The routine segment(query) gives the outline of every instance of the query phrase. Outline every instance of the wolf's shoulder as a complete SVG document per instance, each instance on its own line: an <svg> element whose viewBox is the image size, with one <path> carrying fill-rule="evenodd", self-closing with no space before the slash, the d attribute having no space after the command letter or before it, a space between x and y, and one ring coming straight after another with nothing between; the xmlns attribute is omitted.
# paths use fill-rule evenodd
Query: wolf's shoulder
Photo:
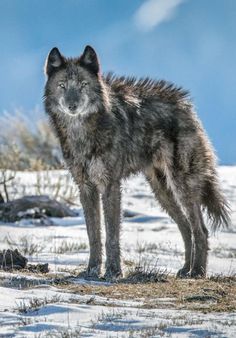
<svg viewBox="0 0 236 338"><path fill-rule="evenodd" d="M157 96L159 98L164 101L173 102L185 100L189 100L190 96L188 91L179 86L177 86L173 83L165 80L156 80L149 77L141 78L134 77L118 76L111 72L104 75L103 78L106 84L111 87L114 92L119 94L130 92L132 92L143 97Z"/></svg>

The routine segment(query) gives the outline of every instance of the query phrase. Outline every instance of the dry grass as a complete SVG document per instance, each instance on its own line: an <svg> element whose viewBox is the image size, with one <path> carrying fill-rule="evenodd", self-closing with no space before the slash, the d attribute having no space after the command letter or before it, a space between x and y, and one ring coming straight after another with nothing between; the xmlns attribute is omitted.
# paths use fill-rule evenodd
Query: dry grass
<svg viewBox="0 0 236 338"><path fill-rule="evenodd" d="M140 257L138 264L128 265L128 272L125 278L122 279L121 282L136 284L138 283L159 282L166 282L168 274L167 270L160 269L158 266L158 261L153 265L152 261L144 260L143 261Z"/></svg>
<svg viewBox="0 0 236 338"><path fill-rule="evenodd" d="M45 274L36 274L40 277L43 277L44 282L55 285L58 288L73 293L83 295L101 296L113 300L127 300L140 301L141 306L145 308L174 308L201 311L205 313L212 312L231 312L236 311L236 275L231 275L227 276L221 275L214 275L208 278L202 279L177 279L172 275L157 271L150 277L155 277L155 283L152 279L143 278L143 273L141 273L141 278L129 278L133 274L128 273L127 277L119 280L115 283L104 283L104 279L100 279L101 283L96 283L80 284L79 278L80 272L77 268L75 271L68 271L69 275L65 277L56 274L48 273L45 277ZM22 275L32 275L29 273L23 272Z"/></svg>
<svg viewBox="0 0 236 338"><path fill-rule="evenodd" d="M72 253L77 253L81 251L84 251L88 249L88 247L87 243L83 242L76 242L65 240L63 240L56 248L52 248L51 251L52 252L59 254Z"/></svg>
<svg viewBox="0 0 236 338"><path fill-rule="evenodd" d="M17 306L16 310L20 313L27 314L28 312L37 311L41 308L49 304L59 303L61 299L60 300L60 296L56 295L50 298L45 297L44 299L36 298L37 297L32 298L28 301L25 301L24 299L18 303L17 302Z"/></svg>
<svg viewBox="0 0 236 338"><path fill-rule="evenodd" d="M144 302L143 303L143 307L148 308L175 308L202 311L206 313L211 312L229 312L236 311L236 276L225 277L220 279L209 278L196 280L190 279L176 279L175 277L169 276L165 282L153 283L140 283L136 284L126 283L122 283L103 285L105 284L88 285L70 284L62 285L58 284L58 288L66 288L67 292L72 292L84 295L89 294L113 299L126 300L130 299Z"/></svg>
<svg viewBox="0 0 236 338"><path fill-rule="evenodd" d="M42 252L44 248L42 245L37 243L33 237L30 237L26 235L21 237L16 241L18 242L14 241L9 235L6 238L5 236L5 241L9 246L10 249L15 250L13 249L17 249L24 255L32 256L34 255Z"/></svg>
<svg viewBox="0 0 236 338"><path fill-rule="evenodd" d="M47 332L46 335L40 335L36 337L38 338L44 338L42 337L51 338L77 338L81 337L81 328L79 327L77 328L68 328L55 331Z"/></svg>
<svg viewBox="0 0 236 338"><path fill-rule="evenodd" d="M97 279L98 284L92 283L80 284L80 278L82 266L78 269L65 271L68 276L58 275L54 273L41 274L37 274L40 279L42 276L45 283L56 286L60 289L76 294L98 296L104 297L113 300L130 300L139 301L142 307L147 308L174 308L201 311L206 313L211 312L229 312L236 311L236 275L232 274L228 276L222 275L213 275L204 279L178 279L166 271L161 271L156 265L149 262L140 260L139 264L129 261L128 270L125 277L117 280L116 283L109 283L103 278ZM62 251L73 251L74 244L69 245L65 242L67 244L62 246ZM32 275L28 272L23 272L23 276ZM84 243L82 246L85 249Z"/></svg>

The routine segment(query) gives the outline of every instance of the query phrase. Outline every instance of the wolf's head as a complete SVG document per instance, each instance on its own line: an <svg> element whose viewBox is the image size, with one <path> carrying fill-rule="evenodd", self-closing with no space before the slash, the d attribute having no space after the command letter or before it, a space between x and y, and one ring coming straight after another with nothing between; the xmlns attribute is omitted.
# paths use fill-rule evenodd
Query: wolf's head
<svg viewBox="0 0 236 338"><path fill-rule="evenodd" d="M87 116L100 110L106 109L108 104L104 86L100 72L100 68L98 59L96 53L92 47L87 46L81 56L77 58L65 58L57 48L53 48L48 55L45 66L45 72L47 76L47 81L45 89L45 103L46 109L49 113L60 114L65 114L72 117L79 116Z"/></svg>

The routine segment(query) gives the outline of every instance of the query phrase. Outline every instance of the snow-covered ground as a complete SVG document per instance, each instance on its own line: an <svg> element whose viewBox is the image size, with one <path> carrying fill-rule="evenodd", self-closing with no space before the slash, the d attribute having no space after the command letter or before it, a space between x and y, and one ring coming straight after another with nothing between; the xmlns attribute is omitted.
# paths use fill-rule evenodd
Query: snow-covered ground
<svg viewBox="0 0 236 338"><path fill-rule="evenodd" d="M181 310L170 307L164 309L158 308L144 308L142 299L136 300L129 299L125 300L111 299L94 294L76 294L50 284L42 276L17 273L0 272L0 337L45 337L54 334L59 337L157 337L161 335L177 337L209 337L214 335L222 337L236 337L236 313L232 312L203 314L204 312ZM165 213L160 209L143 177L137 176L131 178L123 184L123 208L125 212L123 221L122 234L122 253L126 266L145 261L171 273L176 273L183 263L183 243L177 227ZM78 217L61 219L52 219L55 225L43 226L33 221L25 220L12 224L0 223L1 235L0 242L1 250L9 247L9 242L16 243L20 250L24 247L27 239L27 245L32 247L34 252L32 256L28 256L29 262L49 263L51 276L67 276L75 272L78 267L82 270L88 261L88 242L82 208L78 205ZM219 167L219 173L224 191L231 204L232 212L232 228L218 233L210 238L210 247L208 269L208 275L215 274L231 275L236 272L236 167ZM36 173L18 173L17 180L27 194L35 193L34 189L36 178ZM86 281L81 278L76 278L74 282L80 285L92 283L105 283ZM59 175L66 175L62 172L55 172L55 177ZM44 193L48 192L45 185ZM168 302L168 298L163 301Z"/></svg>

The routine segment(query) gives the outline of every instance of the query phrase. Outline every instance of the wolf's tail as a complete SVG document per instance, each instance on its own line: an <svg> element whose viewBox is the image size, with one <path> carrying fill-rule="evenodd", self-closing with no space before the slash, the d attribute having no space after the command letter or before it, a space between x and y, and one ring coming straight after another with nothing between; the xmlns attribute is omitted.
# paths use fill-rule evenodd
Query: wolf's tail
<svg viewBox="0 0 236 338"><path fill-rule="evenodd" d="M213 180L211 177L211 180L207 181L204 187L202 199L202 202L203 206L206 210L208 215L212 222L212 223L213 232L222 227L224 228L228 228L230 224L230 217L229 215L230 211L230 207L220 189L216 176L215 175Z"/></svg>

